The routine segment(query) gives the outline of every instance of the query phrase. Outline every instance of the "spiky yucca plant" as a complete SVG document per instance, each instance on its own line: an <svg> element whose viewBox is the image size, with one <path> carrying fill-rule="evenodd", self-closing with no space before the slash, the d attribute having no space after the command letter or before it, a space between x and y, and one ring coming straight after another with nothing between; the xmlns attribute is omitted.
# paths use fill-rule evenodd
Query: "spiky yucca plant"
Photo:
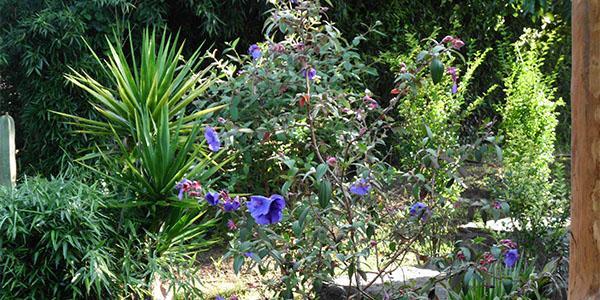
<svg viewBox="0 0 600 300"><path fill-rule="evenodd" d="M198 134L205 116L223 107L215 104L193 114L187 114L188 105L199 98L218 78L212 71L212 65L201 67L205 57L197 50L186 60L182 58L183 43L178 44L178 37L172 37L164 32L157 43L155 31L145 29L138 55L130 34L128 45L116 43L107 38L109 53L107 59L100 59L99 55L93 54L109 81L104 84L84 72L74 71L66 75L66 79L90 94L90 103L102 118L97 120L56 112L70 119L69 123L77 128L75 132L109 138L106 144L98 145L95 150L80 160L101 157L116 173L107 176L105 171L95 170L121 184L129 186L144 200L157 201L163 200L169 195L175 183L185 175L207 180L221 165L214 162L216 156L204 150ZM130 51L129 55L124 54L126 46Z"/></svg>

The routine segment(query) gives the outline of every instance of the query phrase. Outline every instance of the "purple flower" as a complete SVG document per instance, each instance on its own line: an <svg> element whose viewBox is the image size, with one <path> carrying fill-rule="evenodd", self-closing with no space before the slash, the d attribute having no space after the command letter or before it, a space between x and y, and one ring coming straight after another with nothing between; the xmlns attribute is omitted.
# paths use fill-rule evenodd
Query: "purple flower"
<svg viewBox="0 0 600 300"><path fill-rule="evenodd" d="M361 196L363 196L369 193L371 186L367 179L361 178L353 184L351 185L349 189L351 193Z"/></svg>
<svg viewBox="0 0 600 300"><path fill-rule="evenodd" d="M518 260L519 258L519 254L517 249L511 249L506 252L504 258L504 263L506 267L511 268L513 267Z"/></svg>
<svg viewBox="0 0 600 300"><path fill-rule="evenodd" d="M252 252L245 252L244 255L245 256L249 258L252 258L256 255Z"/></svg>
<svg viewBox="0 0 600 300"><path fill-rule="evenodd" d="M235 199L231 199L229 196L225 201L223 205L223 207L224 211L229 212L238 210L240 208L240 204L239 197L235 197Z"/></svg>
<svg viewBox="0 0 600 300"><path fill-rule="evenodd" d="M430 213L430 210L428 206L421 202L417 202L411 206L409 210L409 214L413 217L418 217L420 216L422 221L425 221Z"/></svg>
<svg viewBox="0 0 600 300"><path fill-rule="evenodd" d="M204 131L205 138L208 144L208 147L211 151L216 152L220 150L221 146L221 144L218 135L214 129L214 128L210 126L206 126L205 129L205 133Z"/></svg>
<svg viewBox="0 0 600 300"><path fill-rule="evenodd" d="M258 45L257 44L253 44L249 47L248 52L252 57L255 60L261 57L262 54L260 49Z"/></svg>
<svg viewBox="0 0 600 300"><path fill-rule="evenodd" d="M316 75L317 70L313 68L309 68L308 71L307 72L306 68L305 68L301 70L301 73L302 77L307 78L307 76L309 80L313 80Z"/></svg>
<svg viewBox="0 0 600 300"><path fill-rule="evenodd" d="M214 206L218 204L219 203L220 195L218 192L212 192L214 193L208 192L207 192L205 196L206 201L210 204L208 205Z"/></svg>
<svg viewBox="0 0 600 300"><path fill-rule="evenodd" d="M452 76L451 77L453 82L452 90L452 94L458 93L457 92L457 82L458 78L457 71L455 67L449 67L447 71L448 74Z"/></svg>
<svg viewBox="0 0 600 300"><path fill-rule="evenodd" d="M216 300L224 300L226 299L220 296L216 296L215 299Z"/></svg>
<svg viewBox="0 0 600 300"><path fill-rule="evenodd" d="M273 224L281 221L283 214L282 212L285 207L285 201L283 197L275 194L269 198L262 196L250 196L250 202L247 203L248 210L256 222L256 223L260 225L264 225Z"/></svg>

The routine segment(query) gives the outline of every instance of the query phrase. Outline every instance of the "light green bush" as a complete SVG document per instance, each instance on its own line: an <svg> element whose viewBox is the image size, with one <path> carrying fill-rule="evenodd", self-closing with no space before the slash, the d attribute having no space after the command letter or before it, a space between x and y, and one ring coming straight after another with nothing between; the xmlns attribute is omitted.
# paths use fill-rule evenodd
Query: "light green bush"
<svg viewBox="0 0 600 300"><path fill-rule="evenodd" d="M552 42L552 32L546 33L532 30L528 30L516 45L516 60L512 65L512 72L505 82L507 98L506 103L500 110L503 120L501 128L506 140L504 147L504 161L507 199L510 201L512 214L518 219L522 228L531 226L531 234L542 234L551 218L563 218L564 212L569 208L563 193L553 193L564 179L559 176L553 179L551 166L554 162L557 120L557 107L563 104L561 99L555 99L556 88L552 88L555 76L542 73L544 56Z"/></svg>

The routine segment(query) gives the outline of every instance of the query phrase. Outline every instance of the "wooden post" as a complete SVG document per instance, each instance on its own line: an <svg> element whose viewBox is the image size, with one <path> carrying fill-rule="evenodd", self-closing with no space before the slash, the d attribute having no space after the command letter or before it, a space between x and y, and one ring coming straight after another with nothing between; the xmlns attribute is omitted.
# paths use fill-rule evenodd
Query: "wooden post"
<svg viewBox="0 0 600 300"><path fill-rule="evenodd" d="M569 283L569 299L577 300L582 299L600 299L600 0L572 0L572 62L571 103L572 111L572 191L570 260Z"/></svg>

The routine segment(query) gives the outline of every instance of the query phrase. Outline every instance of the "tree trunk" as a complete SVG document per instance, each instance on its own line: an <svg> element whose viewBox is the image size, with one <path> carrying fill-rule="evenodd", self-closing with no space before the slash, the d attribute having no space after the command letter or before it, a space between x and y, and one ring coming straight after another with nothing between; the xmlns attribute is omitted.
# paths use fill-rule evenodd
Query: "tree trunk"
<svg viewBox="0 0 600 300"><path fill-rule="evenodd" d="M573 0L572 7L572 84L571 88L572 108L572 191L570 260L569 283L569 299L600 299L600 0Z"/></svg>

